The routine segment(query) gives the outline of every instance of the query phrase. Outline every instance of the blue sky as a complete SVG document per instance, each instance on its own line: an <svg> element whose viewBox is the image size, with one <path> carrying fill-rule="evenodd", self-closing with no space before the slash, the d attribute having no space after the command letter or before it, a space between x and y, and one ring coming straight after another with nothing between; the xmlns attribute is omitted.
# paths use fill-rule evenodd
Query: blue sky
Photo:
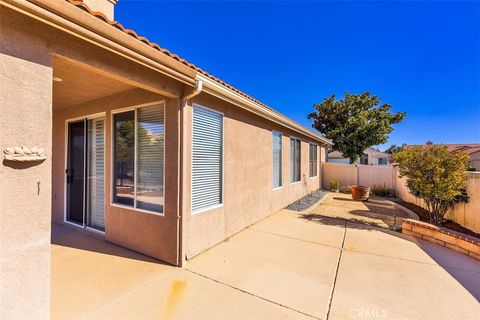
<svg viewBox="0 0 480 320"><path fill-rule="evenodd" d="M369 91L392 105L394 111L407 111L407 118L396 127L387 144L423 143L430 139L436 143L480 143L480 2L298 2L249 1L241 2L228 1L210 2L119 0L116 9L116 20L146 37L303 124L310 127L310 121L306 117L315 103L332 94L342 96L344 92L358 93Z"/></svg>

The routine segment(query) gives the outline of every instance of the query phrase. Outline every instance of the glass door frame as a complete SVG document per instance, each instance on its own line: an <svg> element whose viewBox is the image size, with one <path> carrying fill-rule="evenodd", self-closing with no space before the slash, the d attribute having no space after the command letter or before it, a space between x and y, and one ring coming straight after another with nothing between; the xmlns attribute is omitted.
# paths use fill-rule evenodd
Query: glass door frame
<svg viewBox="0 0 480 320"><path fill-rule="evenodd" d="M100 118L104 118L104 186L104 192L106 192L106 165L107 159L105 158L107 154L106 149L106 143L107 139L106 134L106 130L107 126L106 121L106 112L102 112L100 113L92 114L69 119L65 120L65 140L64 144L65 148L64 153L64 171L65 176L64 181L64 223L80 228L85 229L103 234L105 234L105 230L100 230L100 229L91 227L86 224L87 220L87 197L88 163L88 120L91 120ZM69 164L69 144L70 134L69 125L72 123L84 121L84 175L83 198L83 222L82 224L71 221L68 220L68 180L67 182L68 176L67 172ZM106 198L104 194L104 204Z"/></svg>

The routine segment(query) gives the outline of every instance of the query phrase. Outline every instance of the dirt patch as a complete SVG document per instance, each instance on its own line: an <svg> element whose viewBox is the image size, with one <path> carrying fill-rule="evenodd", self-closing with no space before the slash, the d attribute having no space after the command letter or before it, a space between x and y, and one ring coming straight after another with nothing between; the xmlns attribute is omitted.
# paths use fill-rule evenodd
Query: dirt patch
<svg viewBox="0 0 480 320"><path fill-rule="evenodd" d="M297 211L303 211L311 207L321 199L325 196L326 193L323 190L319 189L296 201L286 207L287 209Z"/></svg>
<svg viewBox="0 0 480 320"><path fill-rule="evenodd" d="M396 201L398 204L403 206L408 209L409 209L418 215L421 221L425 222L430 223L429 212L423 208L412 203L399 200L401 201ZM446 220L441 226L442 227L455 231L468 235L475 237L480 238L480 234L474 232L450 220Z"/></svg>

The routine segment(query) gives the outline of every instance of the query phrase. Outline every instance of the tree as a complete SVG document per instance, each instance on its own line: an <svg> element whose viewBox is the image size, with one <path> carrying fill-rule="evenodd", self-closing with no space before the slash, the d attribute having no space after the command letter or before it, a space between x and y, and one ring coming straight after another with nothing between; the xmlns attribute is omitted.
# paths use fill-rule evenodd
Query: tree
<svg viewBox="0 0 480 320"><path fill-rule="evenodd" d="M328 98L324 98L323 102L319 104L314 104L315 111L309 114L308 118L314 120L313 127L333 141L334 145L334 149L339 151L353 163L362 155L364 150L371 146L386 143L388 139L388 135L393 131L392 125L398 123L404 119L406 113L402 112L398 112L394 114L390 113L391 107L389 104L380 104L380 99L376 96L366 92L359 95L345 93L343 99L337 100L335 94Z"/></svg>
<svg viewBox="0 0 480 320"><path fill-rule="evenodd" d="M389 147L389 148L385 150L385 153L393 154L400 151L401 150L403 145L402 146L398 146L394 144Z"/></svg>
<svg viewBox="0 0 480 320"><path fill-rule="evenodd" d="M464 153L459 152L451 153L446 146L415 146L404 149L393 156L395 161L398 165L401 177L407 177L407 187L411 194L419 198L423 199L430 214L430 222L440 226L444 220L444 216L450 207L455 203L461 201L468 202L468 197L466 193L467 176L465 172L468 166L469 157Z"/></svg>

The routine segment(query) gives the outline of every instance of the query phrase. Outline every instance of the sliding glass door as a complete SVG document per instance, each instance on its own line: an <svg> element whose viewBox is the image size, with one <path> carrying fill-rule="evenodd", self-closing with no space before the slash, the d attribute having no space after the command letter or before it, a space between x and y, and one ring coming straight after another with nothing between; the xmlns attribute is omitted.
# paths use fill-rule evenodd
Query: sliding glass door
<svg viewBox="0 0 480 320"><path fill-rule="evenodd" d="M105 202L105 182L104 178L105 162L105 117L90 119L85 119L78 121L68 123L68 141L67 164L67 221L72 222L87 227L104 230L105 226L104 214Z"/></svg>

